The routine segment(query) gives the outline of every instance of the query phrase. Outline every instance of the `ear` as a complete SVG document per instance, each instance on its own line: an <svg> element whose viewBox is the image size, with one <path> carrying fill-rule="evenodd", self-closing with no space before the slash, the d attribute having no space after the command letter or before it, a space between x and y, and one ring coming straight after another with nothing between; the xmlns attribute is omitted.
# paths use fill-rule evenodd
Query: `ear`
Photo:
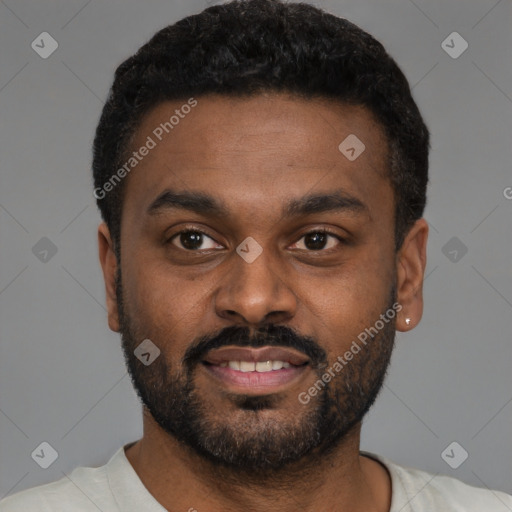
<svg viewBox="0 0 512 512"><path fill-rule="evenodd" d="M100 263L102 268L106 292L106 300L108 316L108 322L109 326L112 331L119 332L119 317L116 294L115 279L117 268L117 260L114 249L109 230L106 224L102 223L98 228L98 235L99 255Z"/></svg>
<svg viewBox="0 0 512 512"><path fill-rule="evenodd" d="M403 332L413 329L420 322L423 311L423 300L422 291L425 268L426 268L426 249L429 229L427 221L423 218L416 221L409 231L405 238L401 248L398 252L397 257L397 302L403 306L397 318L396 329ZM410 319L409 324L406 323L406 319Z"/></svg>

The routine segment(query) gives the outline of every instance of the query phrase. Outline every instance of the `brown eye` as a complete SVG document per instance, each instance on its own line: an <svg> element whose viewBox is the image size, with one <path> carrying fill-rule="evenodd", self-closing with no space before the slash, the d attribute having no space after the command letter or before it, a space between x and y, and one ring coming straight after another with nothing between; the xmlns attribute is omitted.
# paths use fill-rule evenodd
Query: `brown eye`
<svg viewBox="0 0 512 512"><path fill-rule="evenodd" d="M313 250L320 250L324 248L327 242L328 235L324 233L309 233L304 238L304 244L308 249Z"/></svg>
<svg viewBox="0 0 512 512"><path fill-rule="evenodd" d="M325 231L313 231L306 234L295 244L296 248L303 250L316 251L321 251L326 249L330 249L334 247L343 241L338 236L331 234Z"/></svg>
<svg viewBox="0 0 512 512"><path fill-rule="evenodd" d="M178 233L171 238L171 243L182 249L193 251L215 249L218 245L213 239L201 231L195 230L186 230Z"/></svg>

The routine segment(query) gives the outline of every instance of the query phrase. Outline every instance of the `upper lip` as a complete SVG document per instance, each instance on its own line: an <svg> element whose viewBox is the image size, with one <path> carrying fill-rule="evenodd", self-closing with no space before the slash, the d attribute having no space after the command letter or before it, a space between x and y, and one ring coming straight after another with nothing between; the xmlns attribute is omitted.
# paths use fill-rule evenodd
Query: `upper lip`
<svg viewBox="0 0 512 512"><path fill-rule="evenodd" d="M211 350L202 361L215 365L218 365L224 362L235 361L264 362L270 360L277 360L289 363L293 365L299 366L308 362L309 358L304 353L290 348L280 347L270 347L254 348L246 347L227 346Z"/></svg>

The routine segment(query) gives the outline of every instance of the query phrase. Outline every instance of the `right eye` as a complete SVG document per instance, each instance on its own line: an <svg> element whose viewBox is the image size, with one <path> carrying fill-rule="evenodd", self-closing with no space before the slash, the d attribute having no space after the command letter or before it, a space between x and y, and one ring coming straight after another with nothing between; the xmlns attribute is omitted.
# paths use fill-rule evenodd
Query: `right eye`
<svg viewBox="0 0 512 512"><path fill-rule="evenodd" d="M204 250L206 251L218 248L223 248L212 238L202 231L195 229L193 230L189 229L178 232L169 239L169 242L181 249L189 251L195 251ZM206 246L202 245L206 243Z"/></svg>

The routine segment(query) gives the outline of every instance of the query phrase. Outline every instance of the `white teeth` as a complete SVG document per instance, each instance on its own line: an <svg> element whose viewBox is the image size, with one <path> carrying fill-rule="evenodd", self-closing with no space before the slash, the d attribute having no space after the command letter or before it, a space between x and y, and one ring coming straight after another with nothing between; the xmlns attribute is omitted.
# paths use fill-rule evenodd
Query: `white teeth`
<svg viewBox="0 0 512 512"><path fill-rule="evenodd" d="M272 363L269 359L269 361L261 362L257 362L255 368L257 372L265 372L272 371Z"/></svg>
<svg viewBox="0 0 512 512"><path fill-rule="evenodd" d="M279 370L284 368L288 368L292 365L288 362L277 360L269 360L257 363L248 361L242 361L232 360L234 361L224 362L219 364L220 367L228 367L234 370L245 372L250 372L254 371L263 373L264 372L268 372L274 370Z"/></svg>
<svg viewBox="0 0 512 512"><path fill-rule="evenodd" d="M253 362L244 361L240 361L240 371L243 372L248 372L255 371L255 366L257 365Z"/></svg>
<svg viewBox="0 0 512 512"><path fill-rule="evenodd" d="M240 361L229 361L228 365L230 369L238 370L239 372L240 368Z"/></svg>

